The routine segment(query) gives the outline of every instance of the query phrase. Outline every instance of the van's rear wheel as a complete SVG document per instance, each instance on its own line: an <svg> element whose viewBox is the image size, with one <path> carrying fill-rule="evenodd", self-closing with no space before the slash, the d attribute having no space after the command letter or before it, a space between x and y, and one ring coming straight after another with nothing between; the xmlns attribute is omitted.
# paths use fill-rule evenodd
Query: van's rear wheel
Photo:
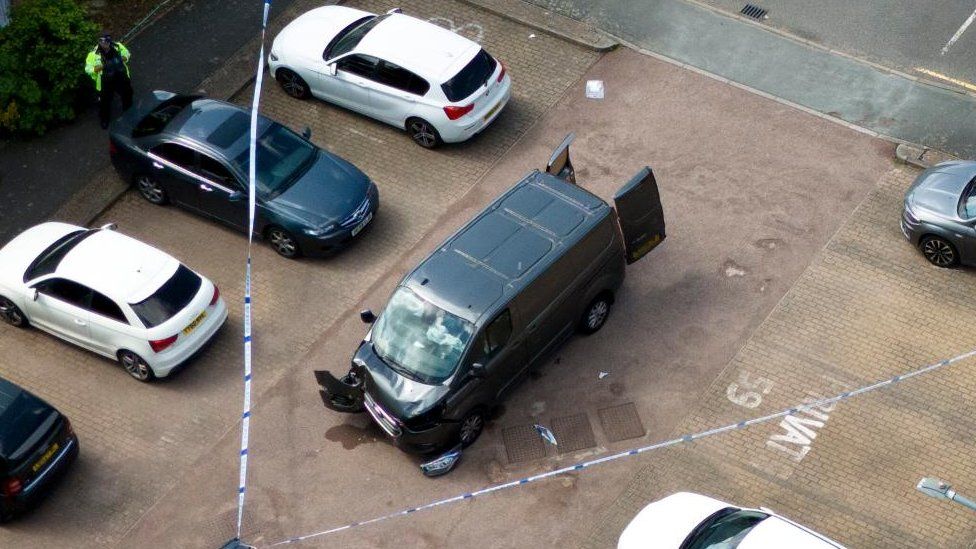
<svg viewBox="0 0 976 549"><path fill-rule="evenodd" d="M458 437L462 447L467 447L474 443L483 431L485 424L485 418L484 413L480 410L475 410L468 413L461 422Z"/></svg>
<svg viewBox="0 0 976 549"><path fill-rule="evenodd" d="M608 293L604 293L599 295L586 307L580 320L578 328L581 333L586 334L593 334L602 328L609 316L612 303L612 296Z"/></svg>

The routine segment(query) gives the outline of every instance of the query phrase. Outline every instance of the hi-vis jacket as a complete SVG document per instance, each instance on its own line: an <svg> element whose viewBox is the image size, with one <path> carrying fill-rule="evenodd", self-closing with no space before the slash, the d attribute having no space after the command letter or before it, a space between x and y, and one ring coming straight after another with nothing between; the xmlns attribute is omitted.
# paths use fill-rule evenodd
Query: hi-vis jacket
<svg viewBox="0 0 976 549"><path fill-rule="evenodd" d="M94 68L98 67L101 68L102 64L102 57L98 45L96 45L94 50L90 51L86 59L85 72L93 78L97 92L101 90L101 79L102 73L100 69L97 73ZM122 44L118 42L113 42L112 47L116 49L122 58L127 77L130 75L128 63L130 56L128 49Z"/></svg>

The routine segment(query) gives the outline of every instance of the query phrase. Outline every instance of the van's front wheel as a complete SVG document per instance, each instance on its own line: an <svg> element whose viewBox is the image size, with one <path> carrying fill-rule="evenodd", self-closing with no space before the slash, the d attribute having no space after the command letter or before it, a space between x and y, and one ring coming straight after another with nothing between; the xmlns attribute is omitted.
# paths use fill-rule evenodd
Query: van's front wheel
<svg viewBox="0 0 976 549"><path fill-rule="evenodd" d="M461 422L458 437L459 441L463 447L467 447L474 443L483 431L485 424L485 416L481 410L475 410L468 413Z"/></svg>
<svg viewBox="0 0 976 549"><path fill-rule="evenodd" d="M608 293L604 293L597 296L585 309L579 323L579 331L584 334L593 334L602 328L609 316L612 303L612 296Z"/></svg>

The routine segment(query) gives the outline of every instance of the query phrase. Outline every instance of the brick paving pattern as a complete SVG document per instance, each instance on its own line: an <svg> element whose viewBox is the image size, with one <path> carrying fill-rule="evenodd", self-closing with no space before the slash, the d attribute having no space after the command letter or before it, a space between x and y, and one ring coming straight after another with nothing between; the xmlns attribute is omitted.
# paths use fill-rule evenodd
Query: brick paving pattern
<svg viewBox="0 0 976 549"><path fill-rule="evenodd" d="M154 207L130 191L95 222L117 222L120 231L159 247L217 282L231 312L226 326L206 352L176 377L147 385L135 382L113 363L33 330L0 332L0 375L29 388L70 416L81 439L82 454L76 470L45 505L45 512L32 514L0 533L0 547L46 547L65 539L84 540L80 546L103 546L116 540L180 479L182 470L211 459L223 460L234 456L207 456L215 441L238 425L240 393L244 236L179 209ZM514 96L500 117L481 135L467 143L427 152L413 143L405 133L322 102L293 100L269 79L262 100L262 113L299 130L310 125L313 141L356 164L378 183L382 207L368 230L347 251L327 260L284 261L259 240L254 251L254 358L256 387L270 387L287 369L308 367L301 359L317 339L360 298L381 275L390 269L533 123L595 62L599 55L543 34L529 40L530 28L449 0L417 2L350 2L346 4L380 13L397 6L413 16L447 18L457 26L476 22L486 48L505 63L514 81ZM308 0L297 0L283 17L290 19L322 3ZM62 516L56 528L38 529L43 514ZM238 94L237 101L249 105L253 86Z"/></svg>
<svg viewBox="0 0 976 549"><path fill-rule="evenodd" d="M976 490L976 468L970 458L976 448L972 436L976 422L969 405L976 383L972 360L793 419L793 436L777 421L641 457L642 467L624 492L597 520L586 546L611 547L627 522L646 504L676 491L696 491L744 506L767 506L848 546L862 548L969 547L976 535L970 510L923 496L913 488L921 476L945 477L963 493ZM972 270L944 270L933 267L902 237L898 224L904 192L917 173L908 167L890 171L703 396L697 413L686 419L677 432L690 433L781 410L809 398L823 398L959 354L976 346L976 301Z"/></svg>

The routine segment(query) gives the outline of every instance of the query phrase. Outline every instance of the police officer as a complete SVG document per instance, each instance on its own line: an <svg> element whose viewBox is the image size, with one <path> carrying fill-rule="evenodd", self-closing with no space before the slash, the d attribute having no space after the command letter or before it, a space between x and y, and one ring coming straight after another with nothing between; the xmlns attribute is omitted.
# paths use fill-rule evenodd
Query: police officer
<svg viewBox="0 0 976 549"><path fill-rule="evenodd" d="M123 111L131 107L133 91L130 80L128 62L131 56L128 50L123 44L113 41L109 33L103 33L96 46L87 56L85 68L86 73L93 78L96 90L100 98L99 113L102 129L107 128L110 120L112 102L114 94L118 93L122 101Z"/></svg>

